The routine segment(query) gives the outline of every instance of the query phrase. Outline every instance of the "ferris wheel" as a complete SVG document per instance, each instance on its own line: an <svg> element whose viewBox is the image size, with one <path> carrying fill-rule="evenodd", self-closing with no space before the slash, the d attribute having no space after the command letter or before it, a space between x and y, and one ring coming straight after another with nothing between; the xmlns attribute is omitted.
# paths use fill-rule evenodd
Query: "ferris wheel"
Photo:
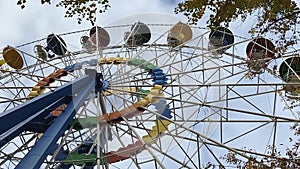
<svg viewBox="0 0 300 169"><path fill-rule="evenodd" d="M230 152L240 158L260 161L272 156L285 143L289 142L287 135L290 126L299 121L298 107L300 95L299 76L299 62L297 50L290 50L280 55L275 53L275 47L271 40L265 37L246 38L223 26L213 30L191 26L176 18L157 14L124 18L107 26L95 26L90 29L59 34L52 33L42 39L17 46L7 46L2 49L0 80L0 105L1 109L0 120L0 164L1 168L128 168L204 168L212 165L225 167L230 166L223 157Z"/></svg>

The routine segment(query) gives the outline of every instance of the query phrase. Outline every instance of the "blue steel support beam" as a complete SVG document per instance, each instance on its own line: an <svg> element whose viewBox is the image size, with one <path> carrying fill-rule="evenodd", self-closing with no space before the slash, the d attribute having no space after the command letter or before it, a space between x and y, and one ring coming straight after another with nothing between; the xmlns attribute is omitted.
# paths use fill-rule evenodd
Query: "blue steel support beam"
<svg viewBox="0 0 300 169"><path fill-rule="evenodd" d="M4 133L1 135L0 140L0 147L4 146L6 144L11 140L20 134L21 132L26 131L27 131L28 127L28 122L35 119L31 119L29 118L16 125L12 128L8 130ZM66 98L62 97L64 98L57 98L57 101L52 104L51 104L47 107L45 107L45 111L43 111L37 112L30 117L34 117L33 118L36 116L38 117L41 116L46 116L46 114L50 115L50 111L65 103L66 102Z"/></svg>
<svg viewBox="0 0 300 169"><path fill-rule="evenodd" d="M22 160L17 166L16 169L38 169L41 165L51 150L51 147L56 144L57 141L61 136L67 128L69 124L76 112L79 108L84 102L95 86L95 83L94 78L90 78L85 80L86 84L73 99L68 105L67 107L61 115L57 117L54 122L46 131L42 137L34 146L30 151Z"/></svg>
<svg viewBox="0 0 300 169"><path fill-rule="evenodd" d="M85 75L73 81L56 89L52 92L49 92L43 95L34 98L30 100L19 106L13 108L7 111L0 114L0 125L1 123L0 132L0 142L3 137L3 135L7 131L15 126L16 126L32 116L36 113L43 110L51 104L55 102L59 99L66 96L77 92L82 88L92 81L90 81L91 77L89 75Z"/></svg>

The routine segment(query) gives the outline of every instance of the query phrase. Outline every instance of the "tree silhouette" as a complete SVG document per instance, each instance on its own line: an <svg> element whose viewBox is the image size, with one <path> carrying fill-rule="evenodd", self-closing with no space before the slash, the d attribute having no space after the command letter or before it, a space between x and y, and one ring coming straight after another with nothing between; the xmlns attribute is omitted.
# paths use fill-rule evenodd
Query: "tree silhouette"
<svg viewBox="0 0 300 169"><path fill-rule="evenodd" d="M187 17L189 24L196 24L206 13L210 14L207 22L207 26L213 29L221 25L224 26L229 26L229 24L236 20L246 21L249 16L258 18L254 27L249 27L249 33L253 36L261 36L270 33L276 35L277 39L275 41L277 52L284 52L290 46L292 46L297 43L299 35L297 28L300 22L300 9L295 0L186 0L179 3L175 10L175 14L182 13ZM285 152L279 152L276 147L269 146L268 151L259 162L255 156L254 156L246 161L240 159L236 153L229 152L221 158L228 163L236 166L239 168L255 168L260 169L280 167L281 168L300 168L300 156L299 152L300 140L300 125L296 123L291 127L298 139L287 138L292 143L292 147L287 147ZM65 17L72 17L77 16L77 20L79 24L85 19L93 25L95 24L97 11L102 13L109 9L109 0L76 0L72 1L68 0L60 0L56 5L56 7L62 7L66 9ZM208 163L205 168L224 168L224 166L217 166L214 164ZM18 0L17 3L23 9L25 6L27 0ZM41 4L51 4L52 0L41 0Z"/></svg>
<svg viewBox="0 0 300 169"><path fill-rule="evenodd" d="M213 29L221 25L228 26L232 22L238 19L244 22L248 16L253 16L257 17L257 21L254 27L249 28L249 33L255 36L263 35L267 33L271 33L277 35L277 39L274 41L277 45L277 50L280 52L284 52L288 46L294 45L297 41L299 34L297 31L297 26L299 23L300 10L295 1L291 0L255 0L257 1L249 0L186 0L186 1L179 3L175 10L175 13L183 13L187 17L189 22L193 24L197 23L203 16L207 12L211 13L207 22L208 26Z"/></svg>
<svg viewBox="0 0 300 169"><path fill-rule="evenodd" d="M277 46L277 52L285 52L287 48L296 44L299 39L299 32L296 27L299 26L300 9L296 2L291 0L209 0L187 0L178 4L178 5L175 9L175 13L183 13L187 18L189 23L196 24L205 14L210 13L209 18L207 21L207 26L213 29L219 26L229 26L229 24L236 20L246 21L247 17L256 17L257 21L254 27L249 27L249 33L253 36L263 36L269 34L275 35L275 43ZM287 138L292 145L287 147L284 151L278 149L278 147L268 146L266 154L258 154L254 152L250 159L241 159L239 155L234 152L229 152L222 157L221 159L238 168L253 169L267 169L280 168L284 169L291 168L300 168L300 156L299 152L300 140L299 136L300 134L300 125L296 122L291 128L294 132L295 138L291 137ZM205 168L225 168L224 166L208 163ZM245 152L251 152L254 150L245 150Z"/></svg>
<svg viewBox="0 0 300 169"><path fill-rule="evenodd" d="M205 13L209 12L210 16L207 22L208 26L213 29L218 26L222 25L227 26L232 22L238 19L238 20L245 21L248 16L257 16L257 22L254 27L249 28L249 33L254 36L258 36L270 33L277 35L276 43L278 52L284 52L286 48L297 43L297 39L300 33L296 30L299 23L300 9L297 5L296 1L292 0L237 0L186 0L179 3L175 9L175 13L183 13L191 24L196 24L202 17ZM65 16L63 17L76 17L79 24L84 20L88 21L93 25L96 23L96 12L102 13L110 9L109 0L60 0L56 5L56 7L62 7L66 9ZM26 3L26 0L18 0L17 3L23 9ZM41 0L41 4L51 4L52 0Z"/></svg>
<svg viewBox="0 0 300 169"><path fill-rule="evenodd" d="M65 16L63 17L72 17L77 16L77 21L80 25L84 19L88 21L93 25L95 24L96 20L96 16L97 10L100 14L101 13L105 12L110 7L109 2L109 0L60 0L56 5L56 7L62 7L66 9ZM22 9L25 8L26 0L18 0L17 3ZM52 0L41 0L41 4L51 4Z"/></svg>

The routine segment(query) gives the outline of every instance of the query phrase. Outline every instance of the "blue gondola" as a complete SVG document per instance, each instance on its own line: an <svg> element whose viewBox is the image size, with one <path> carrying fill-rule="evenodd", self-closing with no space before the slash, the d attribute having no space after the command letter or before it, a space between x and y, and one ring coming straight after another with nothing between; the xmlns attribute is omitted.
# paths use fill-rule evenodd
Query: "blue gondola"
<svg viewBox="0 0 300 169"><path fill-rule="evenodd" d="M217 27L216 29L212 31L209 35L209 49L212 50L217 49L216 52L220 54L224 53L225 51L231 47L230 45L234 43L234 38L233 34L228 28L222 27ZM218 49L219 48L221 49Z"/></svg>
<svg viewBox="0 0 300 169"><path fill-rule="evenodd" d="M59 36L54 34L50 34L49 36L48 34L47 41L47 47L45 48L48 53L50 49L54 54L59 55L64 55L67 51L67 46L63 39ZM55 56L53 55L49 55L47 56L51 58Z"/></svg>

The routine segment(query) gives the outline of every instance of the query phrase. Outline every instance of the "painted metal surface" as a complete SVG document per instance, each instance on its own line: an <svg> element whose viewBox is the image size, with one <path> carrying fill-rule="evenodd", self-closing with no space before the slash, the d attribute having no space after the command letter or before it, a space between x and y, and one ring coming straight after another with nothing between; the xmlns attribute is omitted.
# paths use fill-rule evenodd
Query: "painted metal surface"
<svg viewBox="0 0 300 169"><path fill-rule="evenodd" d="M34 146L28 154L22 160L18 165L16 168L23 169L25 168L30 169L30 168L35 169L39 168L41 164L42 164L44 160L51 151L52 147L67 128L73 117L76 113L76 112L79 108L84 102L94 88L95 87L93 82L94 78L91 77L93 76L84 76L87 78L80 78L79 82L83 81L84 83L80 85L81 89L82 90L78 90L78 93L68 105L62 114L59 116L57 118L51 126L47 130L42 137ZM71 91L72 92L66 93L65 92L66 95L71 94L76 94ZM72 86L67 85L67 88L73 87ZM85 87L82 86L84 85Z"/></svg>
<svg viewBox="0 0 300 169"><path fill-rule="evenodd" d="M72 119L76 112L79 108L84 102L94 88L96 83L92 83L95 79L92 72L88 71L89 75L85 75L84 78L80 78L75 81L78 83L71 82L67 85L63 86L62 89L66 88L66 92L60 93L65 95L76 94L73 99L68 105L62 114L56 118L53 124L47 130L43 135L41 139L37 142L27 155L21 161L16 168L22 169L25 168L29 169L30 168L34 169L35 168L39 168L47 156L51 151L52 147L67 128ZM75 93L72 89L76 86L77 89ZM42 98L38 97L35 100L39 101ZM83 83L77 84L80 82L85 82Z"/></svg>

